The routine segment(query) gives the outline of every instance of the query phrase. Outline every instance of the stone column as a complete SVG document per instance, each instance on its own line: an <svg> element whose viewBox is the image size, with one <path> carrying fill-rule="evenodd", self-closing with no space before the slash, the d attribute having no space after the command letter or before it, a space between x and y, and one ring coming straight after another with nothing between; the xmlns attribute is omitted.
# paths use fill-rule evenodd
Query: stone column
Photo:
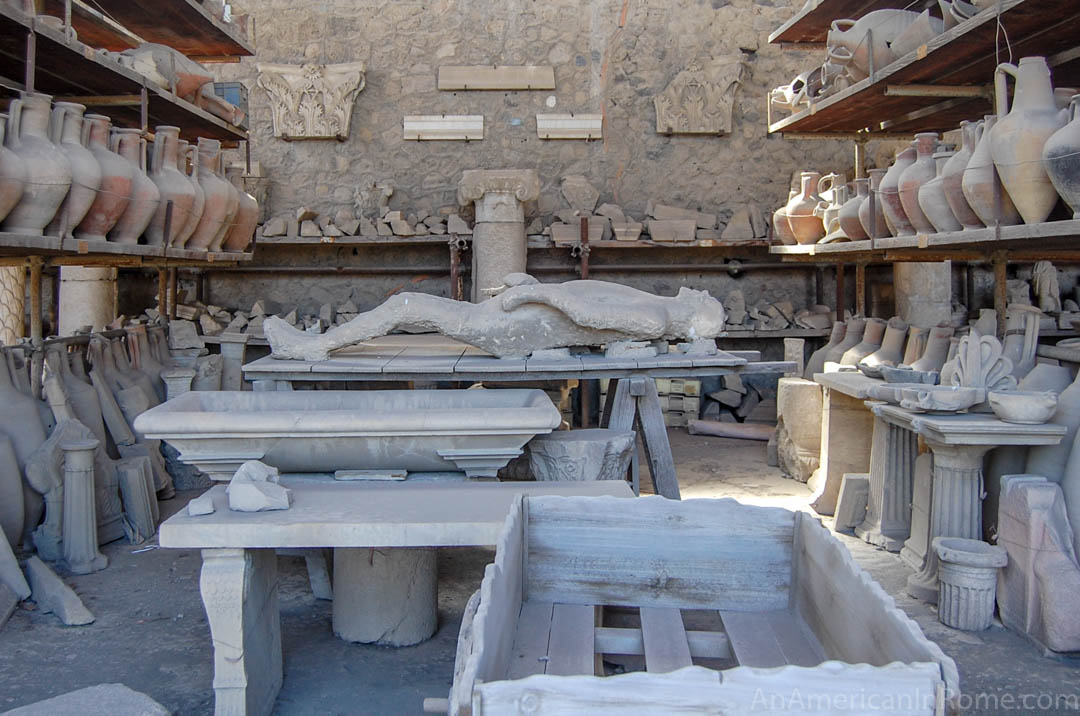
<svg viewBox="0 0 1080 716"><path fill-rule="evenodd" d="M95 439L88 439L60 444L64 454L63 539L63 557L68 569L75 574L86 574L103 569L108 565L108 559L98 551L94 464L95 450L100 443Z"/></svg>
<svg viewBox="0 0 1080 716"><path fill-rule="evenodd" d="M163 370L160 375L166 386L166 400L171 400L190 391L196 372L193 368L179 367Z"/></svg>
<svg viewBox="0 0 1080 716"><path fill-rule="evenodd" d="M246 346L250 334L223 333L219 335L220 345L220 352L223 358L221 385L221 390L230 391L239 391L243 389L243 378L242 367L245 360Z"/></svg>
<svg viewBox="0 0 1080 716"><path fill-rule="evenodd" d="M865 520L855 528L856 535L869 543L893 552L900 551L910 532L912 492L915 460L917 456L917 435L910 430L888 423L875 415L871 448L870 469L870 493Z"/></svg>
<svg viewBox="0 0 1080 716"><path fill-rule="evenodd" d="M73 266L63 266L60 270L60 287L59 296L58 335L63 336L71 335L84 326L92 326L93 331L99 331L116 318L116 286L117 268L109 268Z"/></svg>
<svg viewBox="0 0 1080 716"><path fill-rule="evenodd" d="M458 186L458 201L462 206L475 201L475 221L472 244L472 302L479 302L491 296L486 291L501 286L503 277L510 273L526 271L526 239L523 202L536 199L539 194L539 180L535 170L466 170Z"/></svg>
<svg viewBox="0 0 1080 716"><path fill-rule="evenodd" d="M843 474L848 473L867 473L870 463L870 446L867 437L872 434L873 426L872 415L863 401L826 387L823 392L823 403L821 431L820 465L808 481L808 487L814 491L810 506L820 515L833 515Z"/></svg>
<svg viewBox="0 0 1080 716"><path fill-rule="evenodd" d="M424 641L433 635L437 626L438 583L435 548L336 548L334 552L333 607L333 632L343 640L392 646L408 646Z"/></svg>
<svg viewBox="0 0 1080 716"><path fill-rule="evenodd" d="M20 267L0 267L0 344L11 345L24 335L25 314L25 298L26 268Z"/></svg>

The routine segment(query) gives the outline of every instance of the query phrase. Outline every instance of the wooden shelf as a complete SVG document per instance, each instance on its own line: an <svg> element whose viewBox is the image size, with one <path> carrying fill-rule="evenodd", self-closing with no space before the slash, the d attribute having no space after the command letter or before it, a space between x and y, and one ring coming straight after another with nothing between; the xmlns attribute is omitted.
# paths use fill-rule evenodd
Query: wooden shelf
<svg viewBox="0 0 1080 716"><path fill-rule="evenodd" d="M813 103L809 108L770 124L769 132L829 134L834 133L878 132L908 134L921 131L945 131L956 128L961 120L992 112L988 91L984 96L941 97L920 90L921 94L897 93L897 88L907 85L967 86L990 87L997 62L1032 55L1048 56L1056 86L1074 86L1080 79L1080 52L1075 51L1080 41L1075 30L1080 19L1080 4L1074 0L1001 0L1000 4L989 8L932 39L928 43L845 90ZM1008 48L998 28L1000 9L1000 23L1009 38Z"/></svg>
<svg viewBox="0 0 1080 716"><path fill-rule="evenodd" d="M882 9L916 9L921 3L904 0L808 0L806 4L791 18L769 36L769 43L802 44L810 43L816 44L825 42L832 21L839 19L856 19L872 11Z"/></svg>
<svg viewBox="0 0 1080 716"><path fill-rule="evenodd" d="M154 246L123 244L106 241L88 241L71 238L61 239L54 236L33 236L0 232L0 264L6 265L21 264L30 256L44 257L46 264L61 265L187 265L232 264L251 261L253 252L203 252Z"/></svg>
<svg viewBox="0 0 1080 716"><path fill-rule="evenodd" d="M311 237L259 237L259 246L322 245L342 246L361 245L399 245L434 244L447 245L451 238L448 234L440 235L428 235L418 236L373 236ZM460 238L471 240L471 236L462 235Z"/></svg>
<svg viewBox="0 0 1080 716"><path fill-rule="evenodd" d="M588 242L590 249L641 249L645 248L692 249L732 249L763 248L769 245L768 239L730 240L707 239L690 242L658 242L647 239L639 239L634 241L605 240ZM578 244L557 245L549 237L541 235L533 235L528 237L528 249L570 249Z"/></svg>
<svg viewBox="0 0 1080 716"><path fill-rule="evenodd" d="M729 329L724 336L719 337L719 340L732 339L791 338L824 338L830 335L831 329L788 328L775 330L745 330Z"/></svg>

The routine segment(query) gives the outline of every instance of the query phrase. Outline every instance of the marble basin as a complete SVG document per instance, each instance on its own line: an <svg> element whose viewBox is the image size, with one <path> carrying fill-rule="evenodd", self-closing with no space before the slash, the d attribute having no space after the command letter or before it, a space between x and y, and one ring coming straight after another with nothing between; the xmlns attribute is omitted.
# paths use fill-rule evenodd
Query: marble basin
<svg viewBox="0 0 1080 716"><path fill-rule="evenodd" d="M918 371L905 366L891 367L887 366L883 366L880 370L882 378L888 383L928 384L933 385L938 384L940 374L936 371Z"/></svg>
<svg viewBox="0 0 1080 716"><path fill-rule="evenodd" d="M928 386L923 383L889 383L888 382L870 386L867 391L868 396L873 399L890 403L894 405L900 405L902 398L902 392L906 389L922 389Z"/></svg>
<svg viewBox="0 0 1080 716"><path fill-rule="evenodd" d="M902 388L900 406L910 410L934 413L952 413L966 410L984 401L986 396L985 391L974 387L958 386L925 385L915 388Z"/></svg>
<svg viewBox="0 0 1080 716"><path fill-rule="evenodd" d="M537 434L549 433L560 424L561 416L544 391L519 389L493 390L464 390L364 391L190 392L147 411L136 418L134 429L148 438L164 440L179 451L181 460L207 473L213 480L226 481L247 460L260 460L286 473L334 473L340 471L406 470L412 472L465 472L468 477L494 477L497 471L522 453L522 447Z"/></svg>
<svg viewBox="0 0 1080 716"><path fill-rule="evenodd" d="M1049 421L1054 414L1058 403L1058 395L1050 391L990 391L988 395L988 401L995 415L1004 422L1020 424L1043 424Z"/></svg>

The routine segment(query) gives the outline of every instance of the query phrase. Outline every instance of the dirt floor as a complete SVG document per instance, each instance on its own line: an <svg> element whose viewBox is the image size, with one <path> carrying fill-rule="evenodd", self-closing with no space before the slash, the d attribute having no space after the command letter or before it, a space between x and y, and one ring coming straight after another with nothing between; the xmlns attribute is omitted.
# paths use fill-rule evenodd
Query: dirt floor
<svg viewBox="0 0 1080 716"><path fill-rule="evenodd" d="M159 549L152 543L137 547L119 541L104 548L110 567L90 576L64 576L98 619L91 626L63 627L55 616L38 612L26 601L0 632L0 711L99 683L118 682L146 693L180 715L213 713L211 642L198 590L199 552ZM480 583L484 567L494 556L491 549L446 549L439 552L439 629L431 640L410 648L385 648L344 643L331 634L331 602L313 599L301 558L279 558L281 616L285 677L275 710L276 714L420 714L423 697L446 695L451 683L457 633L465 601ZM1080 711L1080 662L1045 659L1036 648L997 623L984 633L970 634L939 625L934 609L905 595L902 588L910 571L895 555L880 551L852 537L839 535L858 561L958 664L965 713L1068 713ZM804 485L782 478L778 470L765 465L765 443L690 436L682 429L670 430L683 498L735 497L742 502L806 510L809 493ZM167 516L184 506L196 493L182 493L162 506Z"/></svg>

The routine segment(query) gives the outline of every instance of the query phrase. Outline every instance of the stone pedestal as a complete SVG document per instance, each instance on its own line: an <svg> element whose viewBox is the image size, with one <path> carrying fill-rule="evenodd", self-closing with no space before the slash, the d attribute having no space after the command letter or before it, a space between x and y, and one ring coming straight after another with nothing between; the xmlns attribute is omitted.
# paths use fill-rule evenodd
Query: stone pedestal
<svg viewBox="0 0 1080 716"><path fill-rule="evenodd" d="M813 381L792 377L784 377L779 380L777 391L777 450L778 464L785 475L800 482L807 482L820 465L821 433L821 421L816 417L822 415L822 387Z"/></svg>
<svg viewBox="0 0 1080 716"><path fill-rule="evenodd" d="M99 444L96 438L62 443L61 448L64 453L63 542L63 557L68 569L75 574L86 574L103 569L109 564L107 558L98 551L96 504L94 485L94 470L95 450Z"/></svg>
<svg viewBox="0 0 1080 716"><path fill-rule="evenodd" d="M84 326L92 326L93 331L99 331L116 318L116 285L117 269L113 268L70 266L63 266L60 270L60 278L58 332L61 336L71 335Z"/></svg>
<svg viewBox="0 0 1080 716"><path fill-rule="evenodd" d="M190 391L192 387L192 382L196 374L195 370L191 368L179 367L164 370L161 373L161 377L166 386L166 400L171 400Z"/></svg>
<svg viewBox="0 0 1080 716"><path fill-rule="evenodd" d="M472 253L472 302L479 302L491 296L488 291L503 285L502 280L507 274L526 271L526 239L523 202L536 199L539 194L539 181L535 170L466 170L458 187L458 202L463 205L475 202L476 223L473 230Z"/></svg>
<svg viewBox="0 0 1080 716"><path fill-rule="evenodd" d="M873 428L872 414L865 406L863 400L849 396L837 390L826 387L823 393L823 404L821 430L820 465L807 483L814 493L810 506L821 515L833 515L842 478L845 473L867 473L870 463L870 438Z"/></svg>
<svg viewBox="0 0 1080 716"><path fill-rule="evenodd" d="M221 390L230 391L238 391L243 389L243 378L242 367L245 361L246 345L250 336L247 334L223 333L219 336L220 342L220 352L223 362L221 380Z"/></svg>
<svg viewBox="0 0 1080 716"><path fill-rule="evenodd" d="M394 646L409 646L423 641L434 635L437 625L438 584L436 550L432 548L338 548L334 550L334 571L333 630L336 635L347 641Z"/></svg>
<svg viewBox="0 0 1080 716"><path fill-rule="evenodd" d="M855 534L867 542L893 552L899 552L910 533L912 493L915 463L917 455L917 437L915 433L902 427L890 424L875 415L871 448L869 481L870 491L865 520L855 528Z"/></svg>

